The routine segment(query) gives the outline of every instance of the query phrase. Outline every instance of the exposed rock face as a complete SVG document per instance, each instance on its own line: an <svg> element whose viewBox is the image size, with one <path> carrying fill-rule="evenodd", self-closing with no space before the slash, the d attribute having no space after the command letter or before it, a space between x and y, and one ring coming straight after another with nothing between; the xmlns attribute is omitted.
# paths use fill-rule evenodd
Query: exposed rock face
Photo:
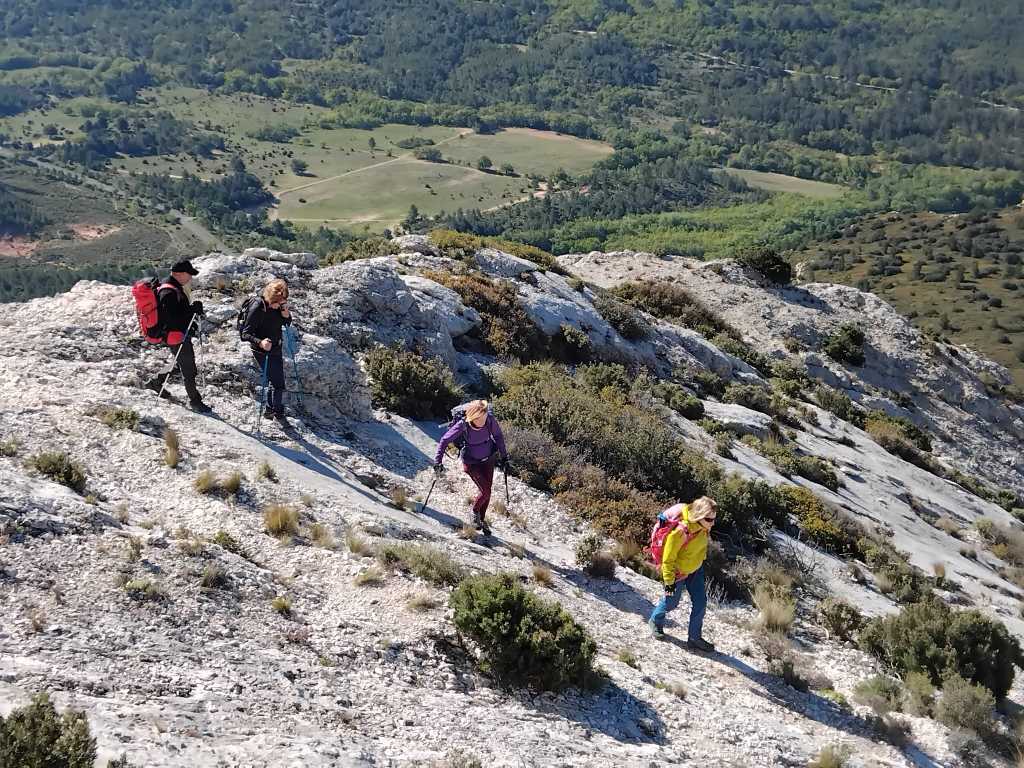
<svg viewBox="0 0 1024 768"><path fill-rule="evenodd" d="M33 690L50 689L59 706L83 708L99 741L101 765L122 753L146 766L400 766L456 764L458 750L493 766L804 766L825 744L850 743L858 766L960 765L947 745L947 729L928 719L905 716L916 747L905 753L877 740L861 707L851 712L784 684L757 645L752 608L712 601L705 630L721 652L706 657L684 649L686 602L669 625L670 642L652 643L643 624L661 586L623 567L611 581L589 579L576 568L574 550L587 529L549 497L510 479L510 516L493 519L494 539L465 541L452 533L467 516L468 479L454 470L439 481L426 511L396 508L390 496L397 487L423 497L438 429L370 409L359 354L372 343L401 344L441 357L469 380L490 357L456 352L455 342L478 327L481 318L452 292L411 269L455 267L423 237L396 239L397 255L313 270L308 258L253 249L239 256L212 254L201 259L195 294L206 306L209 331L202 353L206 394L217 417L198 416L139 387L167 362L167 352L142 347L127 288L84 281L62 296L5 306L0 323L0 441L17 438L16 456L0 456L0 713L25 703ZM858 316L869 334L868 365L850 370L814 352L802 353L808 366L868 405L894 409L930 426L941 448L997 478L1011 478L1019 452L1019 408L980 397L976 371L999 369L966 351L933 350L883 304L845 289L766 290L731 266L690 264L633 254L587 255L568 262L588 281L612 283L628 264L678 279L767 353L780 351L785 334L815 348L825 333ZM768 460L737 442L729 459L718 456L702 427L673 413L665 419L694 449L743 476L803 485L881 532L924 570L941 561L969 600L1022 636L1017 587L1002 578L990 553L965 558L959 548L978 544L973 533L960 542L927 522L944 514L966 526L983 516L1010 525L1005 511L883 450L862 431L809 404L813 416L791 439L797 449L832 461L843 482L837 494L800 478L783 478ZM472 572L511 571L541 597L557 601L592 633L608 683L600 690L539 694L505 691L470 665L444 607L450 591L404 572L383 572L381 586L354 584L355 577L376 565L355 546L323 546L350 533L379 544L397 540L431 544ZM594 311L589 290L495 251L477 262L511 280L536 324L554 334L565 324L587 333L595 350L664 374L687 367L765 386L758 373L692 331L657 321L646 340L627 343ZM233 324L239 302L275 275L291 282L303 402L289 395L295 429L265 423L262 437L252 432L254 365ZM793 631L811 669L830 678L815 683L850 696L857 683L882 669L853 646L827 640L802 617ZM807 560L825 587L873 615L897 609L879 590L853 583L844 563L775 532L775 537ZM25 458L44 450L65 450L87 473L86 496L54 484L27 467ZM708 400L705 412L740 432L765 435L771 419L763 413ZM299 534L289 542L267 534L262 509L280 502L298 512ZM142 418L138 430L112 429L94 414L96 405L134 409ZM238 494L201 493L195 481L204 469L221 478L242 472ZM165 461L164 426L175 429L181 443L176 467ZM888 384L905 384L917 408L901 412ZM534 564L551 568L550 588L532 582ZM672 680L686 685L685 703L657 685ZM291 601L287 613L271 606L279 595ZM622 648L637 655L637 667L622 662Z"/></svg>

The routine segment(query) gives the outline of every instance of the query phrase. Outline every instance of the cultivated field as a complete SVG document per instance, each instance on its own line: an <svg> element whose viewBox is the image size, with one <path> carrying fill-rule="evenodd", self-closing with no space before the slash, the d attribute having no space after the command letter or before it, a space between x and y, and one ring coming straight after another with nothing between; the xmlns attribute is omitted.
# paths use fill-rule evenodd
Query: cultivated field
<svg viewBox="0 0 1024 768"><path fill-rule="evenodd" d="M730 175L745 180L750 187L773 192L787 192L799 194L817 199L835 199L841 197L844 193L844 188L839 185L796 177L777 173L735 168L730 167L723 170Z"/></svg>
<svg viewBox="0 0 1024 768"><path fill-rule="evenodd" d="M471 134L448 144L442 149L444 156L475 165L480 156L487 155L497 168L503 163L510 163L519 174L549 175L560 167L571 174L584 173L596 162L610 155L613 151L610 146L602 142L585 140L552 132L518 128L510 128L493 135Z"/></svg>

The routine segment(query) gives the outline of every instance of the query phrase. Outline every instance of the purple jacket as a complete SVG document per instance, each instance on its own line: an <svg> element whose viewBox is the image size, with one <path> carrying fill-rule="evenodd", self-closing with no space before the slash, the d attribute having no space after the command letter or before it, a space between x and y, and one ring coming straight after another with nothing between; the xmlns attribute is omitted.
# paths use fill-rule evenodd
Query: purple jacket
<svg viewBox="0 0 1024 768"><path fill-rule="evenodd" d="M488 460L495 452L495 447L503 459L507 459L507 451L502 431L497 421L492 415L488 414L487 420L482 428L478 429L473 427L466 421L461 419L452 424L440 440L435 457L435 464L440 463L448 445L465 433L465 447L462 451L460 456L463 463L478 463Z"/></svg>

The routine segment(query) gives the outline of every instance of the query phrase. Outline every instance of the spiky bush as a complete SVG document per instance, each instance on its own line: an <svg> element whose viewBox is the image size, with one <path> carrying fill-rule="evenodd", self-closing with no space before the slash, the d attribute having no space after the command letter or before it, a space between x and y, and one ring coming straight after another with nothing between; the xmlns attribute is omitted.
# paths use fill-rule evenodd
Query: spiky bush
<svg viewBox="0 0 1024 768"><path fill-rule="evenodd" d="M650 325L636 309L607 295L603 295L594 298L594 306L598 313L624 338L628 340L639 340L645 338L651 331Z"/></svg>
<svg viewBox="0 0 1024 768"><path fill-rule="evenodd" d="M413 419L425 419L447 414L459 401L460 392L449 369L439 361L425 358L418 354L400 349L380 346L367 353L365 360L370 379L371 393L374 405Z"/></svg>
<svg viewBox="0 0 1024 768"><path fill-rule="evenodd" d="M825 338L822 345L822 351L835 361L860 367L865 361L864 348L865 336L864 331L854 325L847 324L842 326L836 331Z"/></svg>
<svg viewBox="0 0 1024 768"><path fill-rule="evenodd" d="M852 640L863 625L864 621L862 614L856 607L838 598L830 597L823 601L819 606L817 614L819 622L827 631L830 636L842 640Z"/></svg>
<svg viewBox="0 0 1024 768"><path fill-rule="evenodd" d="M481 666L503 683L543 690L556 690L571 685L584 685L590 678L597 646L585 630L559 604L541 599L525 591L511 574L477 576L467 579L454 591L450 601L453 612L453 622L458 631L472 640L479 649Z"/></svg>
<svg viewBox="0 0 1024 768"><path fill-rule="evenodd" d="M35 695L29 705L13 711L5 718L0 715L0 765L12 768L93 768L96 755L95 740L91 737L87 719L83 713L69 710L59 715L46 693Z"/></svg>
<svg viewBox="0 0 1024 768"><path fill-rule="evenodd" d="M437 586L455 586L466 576L464 569L448 554L433 546L412 544L407 542L389 542L380 546L376 554L383 565L407 571Z"/></svg>
<svg viewBox="0 0 1024 768"><path fill-rule="evenodd" d="M792 279L792 266L773 249L768 247L759 247L746 250L736 256L736 261L741 265L757 271L768 280L775 283L785 285L790 283Z"/></svg>
<svg viewBox="0 0 1024 768"><path fill-rule="evenodd" d="M580 540L575 550L576 564L587 574L597 578L610 579L614 577L616 562L613 555L604 547L604 537L596 533L589 533Z"/></svg>
<svg viewBox="0 0 1024 768"><path fill-rule="evenodd" d="M61 484L81 494L85 491L86 481L85 471L81 465L72 459L64 452L42 452L32 456L28 461L28 466L54 482Z"/></svg>

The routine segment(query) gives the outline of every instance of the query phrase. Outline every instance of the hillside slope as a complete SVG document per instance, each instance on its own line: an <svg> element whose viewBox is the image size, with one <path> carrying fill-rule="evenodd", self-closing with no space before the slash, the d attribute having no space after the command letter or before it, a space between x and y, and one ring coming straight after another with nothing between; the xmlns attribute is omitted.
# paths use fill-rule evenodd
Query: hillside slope
<svg viewBox="0 0 1024 768"><path fill-rule="evenodd" d="M706 630L721 652L705 658L684 649L678 613L667 644L650 641L644 621L661 587L624 567L612 581L588 578L574 564L574 550L587 528L549 497L511 478L509 516L494 521L494 538L467 540L456 535L465 517L468 480L451 471L422 513L393 500L425 493L437 427L372 409L360 352L375 342L408 344L445 361L467 381L480 380L480 365L495 362L468 342L482 316L432 277L467 265L513 286L533 322L549 335L567 324L587 335L594 351L669 373L682 364L715 371L724 378L767 387L758 371L691 330L649 317L653 333L638 343L624 340L594 309L595 290L489 247L455 260L425 237L396 240L393 255L314 270L311 256L262 251L199 258L196 292L207 305L211 332L202 354L206 396L217 417L200 417L139 388L163 362L163 352L139 349L127 288L83 281L66 294L12 306L0 322L0 436L15 441L0 459L0 616L0 713L25 703L30 691L51 690L56 702L86 711L104 758L122 754L143 765L459 765L460 752L492 765L643 766L801 766L827 744L849 743L857 766L958 765L944 727L926 718L903 716L914 740L901 748L884 743L867 709L838 706L822 692L850 693L880 666L851 645L828 639L811 618L818 599L839 592L871 615L897 609L874 582L855 584L845 563L776 531L772 538L810 565L792 636L803 668L817 671L807 693L774 676L752 608L715 599ZM809 344L847 314L867 321L869 363L856 373L805 351L807 370L876 406L894 406L884 390L907 387L942 457L1019 490L1020 419L1020 409L979 396L978 370L1006 372L968 352L921 349L914 331L881 301L852 289L815 285L799 291L766 288L730 264L691 265L660 263L728 318L762 351L782 350L782 337L797 334ZM794 443L832 461L843 482L836 493L800 477L784 479L763 455L735 442L731 460L714 454L712 439L697 422L665 415L675 430L709 458L748 477L803 485L888 537L923 569L940 559L961 592L938 592L949 601L977 605L1023 637L1018 588L1003 578L992 554L957 555L965 543L927 523L944 514L966 526L983 517L1016 526L1005 510L887 452L866 433L809 402ZM535 694L501 690L476 670L444 610L448 591L399 568L376 573L360 542L381 549L404 541L428 545L472 572L510 571L529 583L535 564L551 569L552 585L529 588L562 604L595 637L607 682L599 691ZM233 326L238 296L274 274L289 278L301 330L302 414L291 433L268 424L255 436L250 364ZM659 262L640 253L565 258L577 274L595 282L621 280L621 270L654 274ZM80 495L28 469L27 458L46 450L65 451L87 475ZM281 539L266 532L263 509L275 502L297 511L298 531ZM705 398L705 408L741 431L755 428L763 414ZM220 479L241 472L238 489L202 493L196 482L205 469ZM142 417L133 429L118 429L103 422L101 408L132 409ZM180 435L180 461L168 467L161 433L168 424ZM685 702L657 685L678 681L686 686Z"/></svg>

